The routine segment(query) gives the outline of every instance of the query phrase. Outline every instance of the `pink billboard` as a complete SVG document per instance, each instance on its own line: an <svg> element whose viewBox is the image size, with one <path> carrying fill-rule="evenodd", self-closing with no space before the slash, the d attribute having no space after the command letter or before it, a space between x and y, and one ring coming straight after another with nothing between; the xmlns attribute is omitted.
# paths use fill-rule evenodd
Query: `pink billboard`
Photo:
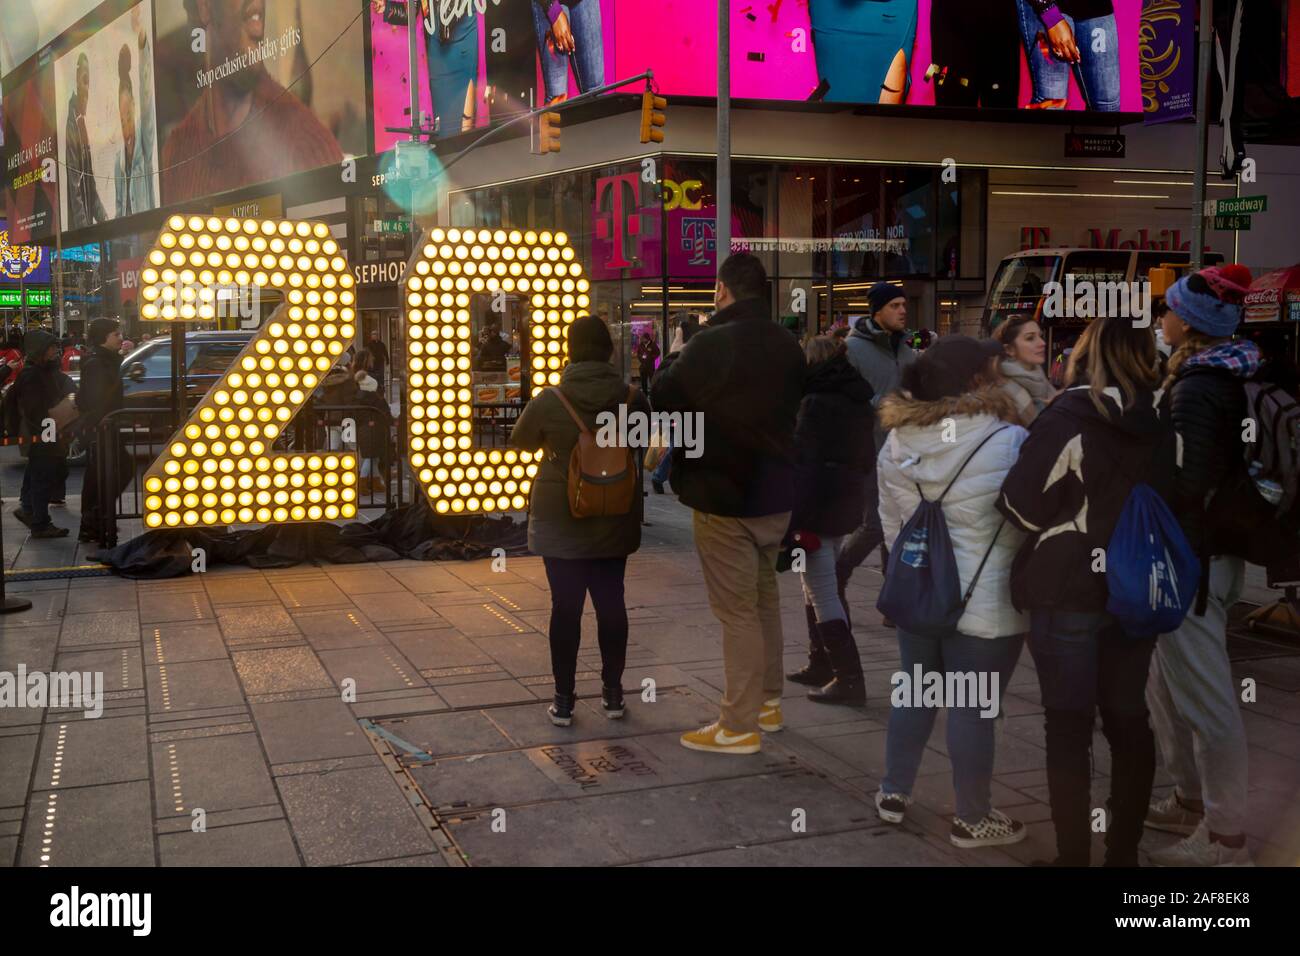
<svg viewBox="0 0 1300 956"><path fill-rule="evenodd" d="M1138 44L1142 0L731 0L731 93L736 99L934 106L970 109L1058 109L1137 113L1142 109ZM711 3L691 0L427 0L420 25L417 90L426 125L440 137L482 127L652 68L659 91L670 97L715 97L717 25ZM398 2L376 2L372 11L372 60L376 149L388 149L398 136L385 128L408 125L407 34Z"/></svg>

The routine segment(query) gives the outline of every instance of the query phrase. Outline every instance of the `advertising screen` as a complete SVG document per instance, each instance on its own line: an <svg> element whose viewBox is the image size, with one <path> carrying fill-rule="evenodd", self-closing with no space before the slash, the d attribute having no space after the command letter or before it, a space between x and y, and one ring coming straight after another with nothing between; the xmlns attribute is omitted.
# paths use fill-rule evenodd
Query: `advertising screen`
<svg viewBox="0 0 1300 956"><path fill-rule="evenodd" d="M48 251L40 246L22 245L10 241L7 223L4 219L0 219L0 284L8 284L49 285L51 277Z"/></svg>
<svg viewBox="0 0 1300 956"><path fill-rule="evenodd" d="M772 0L731 0L731 95L743 99L1015 109L1058 109L1141 112L1142 102L1138 44L1142 0ZM484 126L528 108L553 102L651 68L660 91L668 96L716 96L717 29L712 5L695 0L429 0L424 5L416 85L421 109L440 137ZM372 57L376 150L387 150L399 136L385 128L408 125L407 34L395 3L372 2Z"/></svg>
<svg viewBox="0 0 1300 956"><path fill-rule="evenodd" d="M56 127L60 131L59 152L62 174L60 188L64 229L73 230L159 207L152 24L152 0L143 0L77 45L68 49L54 62Z"/></svg>
<svg viewBox="0 0 1300 956"><path fill-rule="evenodd" d="M3 122L3 185L5 213L10 225L10 241L21 242L48 238L54 234L56 205L58 198L57 138L55 134L55 105L53 68L43 67L6 92L4 101Z"/></svg>
<svg viewBox="0 0 1300 956"><path fill-rule="evenodd" d="M360 5L296 0L154 0L157 37L156 74L170 78L157 97L161 200L168 205L334 164L366 151L367 137L364 99L361 95L364 27Z"/></svg>

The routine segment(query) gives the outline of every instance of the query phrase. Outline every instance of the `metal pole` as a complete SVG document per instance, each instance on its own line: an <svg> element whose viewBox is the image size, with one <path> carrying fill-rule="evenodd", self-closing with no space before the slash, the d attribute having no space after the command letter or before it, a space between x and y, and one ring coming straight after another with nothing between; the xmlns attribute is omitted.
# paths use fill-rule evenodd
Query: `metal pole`
<svg viewBox="0 0 1300 956"><path fill-rule="evenodd" d="M0 615L28 610L32 607L32 603L29 599L14 597L8 597L5 592L4 575L6 563L3 554L3 538L2 527L0 527ZM26 435L21 440L26 440Z"/></svg>
<svg viewBox="0 0 1300 956"><path fill-rule="evenodd" d="M1201 0L1198 45L1197 141L1197 152L1194 179L1193 237L1191 255L1192 269L1197 270L1203 268L1206 225L1205 210L1207 187L1207 159L1209 128L1209 97L1211 70L1213 27L1213 0Z"/></svg>
<svg viewBox="0 0 1300 956"><path fill-rule="evenodd" d="M56 258L55 287L54 315L55 319L53 323L56 327L62 327L64 306L63 291L63 274L65 265L62 256L62 230L61 207L57 197L53 204L56 221L56 244L57 254Z"/></svg>
<svg viewBox="0 0 1300 956"><path fill-rule="evenodd" d="M716 262L718 269L730 254L731 244L731 149L730 82L729 70L730 50L729 34L730 6L728 0L718 0L718 92L717 115L717 163L715 176L716 188Z"/></svg>
<svg viewBox="0 0 1300 956"><path fill-rule="evenodd" d="M410 94L410 114L412 133L410 138L412 142L418 141L419 135L413 131L421 126L419 110L418 63L418 42L419 32L422 28L419 0L408 0L408 87Z"/></svg>

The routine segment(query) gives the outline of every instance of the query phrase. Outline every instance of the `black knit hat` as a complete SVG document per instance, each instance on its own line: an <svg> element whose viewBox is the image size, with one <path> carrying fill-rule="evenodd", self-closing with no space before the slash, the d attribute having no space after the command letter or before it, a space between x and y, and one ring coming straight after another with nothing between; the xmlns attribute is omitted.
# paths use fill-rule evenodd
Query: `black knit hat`
<svg viewBox="0 0 1300 956"><path fill-rule="evenodd" d="M869 290L867 296L871 316L873 317L892 301L898 298L905 298L905 293L901 286L891 283L882 281L874 284Z"/></svg>
<svg viewBox="0 0 1300 956"><path fill-rule="evenodd" d="M918 359L904 370L901 380L902 387L920 401L932 401L945 397L957 396L972 390L974 378L988 366L991 358L1002 355L1002 347L996 340L988 339L978 340L964 335L949 335L939 339L921 354Z"/></svg>
<svg viewBox="0 0 1300 956"><path fill-rule="evenodd" d="M613 354L613 343L608 328L603 320L594 316L581 316L573 321L568 328L567 337L569 362L595 361L608 362Z"/></svg>

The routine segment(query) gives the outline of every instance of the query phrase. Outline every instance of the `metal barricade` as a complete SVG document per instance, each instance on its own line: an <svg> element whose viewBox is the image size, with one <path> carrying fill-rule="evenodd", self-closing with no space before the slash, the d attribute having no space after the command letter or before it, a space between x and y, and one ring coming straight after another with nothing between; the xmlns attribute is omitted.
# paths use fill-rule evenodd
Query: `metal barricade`
<svg viewBox="0 0 1300 956"><path fill-rule="evenodd" d="M87 473L94 468L96 482L95 495L83 495L83 510L92 496L97 502L92 521L82 523L97 527L99 537L105 547L114 547L118 541L117 521L142 518L144 501L143 472L162 452L173 433L175 415L172 408L137 408L127 407L109 413L99 422L86 464Z"/></svg>
<svg viewBox="0 0 1300 956"><path fill-rule="evenodd" d="M401 433L399 422L367 405L331 405L313 404L300 412L295 421L306 423L305 434L294 433L294 447L311 451L352 452L358 457L358 509L377 508L392 509L400 506L406 501L405 476L399 462L404 460L404 448L398 445L397 438Z"/></svg>

